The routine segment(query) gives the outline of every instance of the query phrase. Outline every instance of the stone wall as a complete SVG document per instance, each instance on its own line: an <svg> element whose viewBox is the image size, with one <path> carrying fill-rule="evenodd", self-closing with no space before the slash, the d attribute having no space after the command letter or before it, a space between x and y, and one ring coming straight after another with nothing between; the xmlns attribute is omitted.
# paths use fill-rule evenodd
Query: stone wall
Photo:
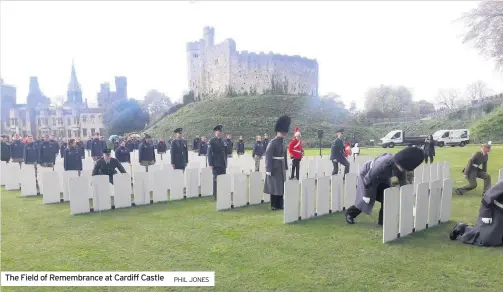
<svg viewBox="0 0 503 292"><path fill-rule="evenodd" d="M298 56L287 56L270 53L266 54L260 53L237 52L235 42L230 38L217 45L213 45L214 33L213 28L204 28L204 38L196 42L187 43L188 73L189 88L194 94L197 100L217 98L227 96L273 94L318 96L318 64L316 60L312 60Z"/></svg>

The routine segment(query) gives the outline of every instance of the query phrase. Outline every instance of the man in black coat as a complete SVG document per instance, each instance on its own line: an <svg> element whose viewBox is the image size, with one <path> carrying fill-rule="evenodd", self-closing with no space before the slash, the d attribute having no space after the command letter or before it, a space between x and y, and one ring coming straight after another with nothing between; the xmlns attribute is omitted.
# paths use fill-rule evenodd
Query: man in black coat
<svg viewBox="0 0 503 292"><path fill-rule="evenodd" d="M68 147L67 139L65 138L64 138L61 144L60 149L60 157L63 158L64 158L65 151Z"/></svg>
<svg viewBox="0 0 503 292"><path fill-rule="evenodd" d="M237 144L237 150L238 158L240 155L244 155L245 151L244 143L243 140L243 136L241 136L240 135L239 140Z"/></svg>
<svg viewBox="0 0 503 292"><path fill-rule="evenodd" d="M103 143L101 142L99 133L96 133L95 136L92 141L91 146L91 154L92 158L94 161L98 161L103 155Z"/></svg>
<svg viewBox="0 0 503 292"><path fill-rule="evenodd" d="M457 240L464 243L479 246L503 246L503 181L499 181L499 182L487 190L481 202L476 226L470 226L461 222L457 223L450 233L450 240Z"/></svg>
<svg viewBox="0 0 503 292"><path fill-rule="evenodd" d="M127 139L126 144L125 142L125 147L128 149L130 153L134 151L135 147L135 142L133 137L131 136L130 135Z"/></svg>
<svg viewBox="0 0 503 292"><path fill-rule="evenodd" d="M82 160L83 159L85 158L85 151L84 144L81 140L80 138L77 138L76 142L76 146L80 154Z"/></svg>
<svg viewBox="0 0 503 292"><path fill-rule="evenodd" d="M423 150L417 147L407 147L394 155L390 153L383 153L375 159L362 165L358 178L358 186L355 204L346 210L346 222L349 224L354 224L354 219L362 212L371 215L375 201L381 202L381 208L379 214L378 224L383 225L384 195L384 189L391 187L391 181L392 177L397 177L399 181L400 186L407 184L407 172L411 172L423 162L424 158L424 154Z"/></svg>
<svg viewBox="0 0 503 292"><path fill-rule="evenodd" d="M157 145L157 150L158 154L160 154L161 155L161 159L162 159L162 154L165 154L167 151L167 146L164 139L162 138L160 138L160 140Z"/></svg>
<svg viewBox="0 0 503 292"><path fill-rule="evenodd" d="M44 140L40 145L39 147L38 162L41 167L44 167L53 168L55 161L54 143L50 141L49 135L45 134L47 135L44 135Z"/></svg>
<svg viewBox="0 0 503 292"><path fill-rule="evenodd" d="M76 146L76 144L75 139L69 139L67 146L64 150L63 158L64 160L64 169L65 171L74 170L80 171L83 169L82 162L81 154Z"/></svg>
<svg viewBox="0 0 503 292"><path fill-rule="evenodd" d="M208 142L208 152L207 156L208 166L212 168L213 178L213 194L216 200L217 192L217 176L222 174L226 174L227 160L227 149L221 136L222 135L223 127L222 125L218 125L214 128L215 136Z"/></svg>
<svg viewBox="0 0 503 292"><path fill-rule="evenodd" d="M86 141L86 148L88 155L89 156L91 157L92 141L93 141L92 137Z"/></svg>
<svg viewBox="0 0 503 292"><path fill-rule="evenodd" d="M10 145L10 148L11 158L13 162L17 162L21 165L24 159L24 145L20 138L18 134L16 134L12 136L13 140Z"/></svg>
<svg viewBox="0 0 503 292"><path fill-rule="evenodd" d="M33 140L32 136L28 136L27 139L27 144L24 145L24 163L27 164L34 164L36 165L38 161L38 149L37 145L33 142Z"/></svg>
<svg viewBox="0 0 503 292"><path fill-rule="evenodd" d="M60 150L60 146L54 135L50 135L50 142L51 148L53 152L54 156L53 162L55 165L55 161L58 154Z"/></svg>
<svg viewBox="0 0 503 292"><path fill-rule="evenodd" d="M262 142L262 138L261 136L257 136L256 138L256 142L254 145L252 153L252 158L254 159L255 163L255 171L258 172L260 171L260 161L265 152L266 148L266 145Z"/></svg>
<svg viewBox="0 0 503 292"><path fill-rule="evenodd" d="M194 152L195 152L199 149L200 145L200 140L198 135L195 136L197 137L193 140L193 144L192 147Z"/></svg>
<svg viewBox="0 0 503 292"><path fill-rule="evenodd" d="M207 150L208 146L206 137L202 136L204 137L201 137L201 141L199 149L199 156L206 156L207 154Z"/></svg>
<svg viewBox="0 0 503 292"><path fill-rule="evenodd" d="M188 150L186 142L183 138L183 128L178 128L173 131L176 135L176 139L172 143L170 152L171 156L171 162L173 169L180 169L184 171L188 163Z"/></svg>
<svg viewBox="0 0 503 292"><path fill-rule="evenodd" d="M274 211L283 209L284 184L286 180L286 171L288 170L287 153L286 144L285 146L284 139L290 130L291 118L287 116L282 116L277 121L275 127L276 137L270 141L265 153L265 160L266 176L264 186L264 193L270 194L271 209Z"/></svg>
<svg viewBox="0 0 503 292"><path fill-rule="evenodd" d="M115 157L119 162L124 163L131 163L130 154L130 153L129 149L125 147L125 143L123 140L120 145L115 151Z"/></svg>
<svg viewBox="0 0 503 292"><path fill-rule="evenodd" d="M156 163L155 152L154 147L151 136L147 134L145 134L145 138L144 142L139 145L138 150L138 156L140 165L145 166L147 171L148 171L148 166L153 165Z"/></svg>
<svg viewBox="0 0 503 292"><path fill-rule="evenodd" d="M332 175L338 174L339 173L339 169L338 167L339 163L345 166L345 168L344 175L348 173L349 173L349 163L345 157L344 154L344 143L342 137L343 137L344 129L339 129L337 132L337 137L332 145L331 150L330 160L331 160L333 164L333 168Z"/></svg>
<svg viewBox="0 0 503 292"><path fill-rule="evenodd" d="M432 135L429 135L427 139L425 139L425 143L423 147L424 153L425 153L424 162L426 165L428 162L428 157L431 164L432 162L433 164L435 153L435 142Z"/></svg>
<svg viewBox="0 0 503 292"><path fill-rule="evenodd" d="M121 163L116 159L111 157L111 149L105 149L103 153L103 157L98 160L95 165L93 170L92 175L109 175L109 182L113 185L113 175L117 173L117 168L122 173L127 173Z"/></svg>
<svg viewBox="0 0 503 292"><path fill-rule="evenodd" d="M232 157L233 151L233 146L234 146L232 141L232 137L230 133L229 132L226 136L226 139L224 139L224 145L226 148L226 152L228 156L228 157Z"/></svg>
<svg viewBox="0 0 503 292"><path fill-rule="evenodd" d="M268 149L267 148L269 141L268 136L269 135L265 134L264 133L263 140L264 149Z"/></svg>
<svg viewBox="0 0 503 292"><path fill-rule="evenodd" d="M10 159L11 159L10 146L8 142L9 142L9 137L6 135L2 135L1 148L1 161L5 161L5 162L9 163Z"/></svg>

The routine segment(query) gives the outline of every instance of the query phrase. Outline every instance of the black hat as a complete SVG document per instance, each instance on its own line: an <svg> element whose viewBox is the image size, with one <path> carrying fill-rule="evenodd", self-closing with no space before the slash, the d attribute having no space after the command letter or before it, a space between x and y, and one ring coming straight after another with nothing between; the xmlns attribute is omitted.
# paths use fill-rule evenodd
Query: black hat
<svg viewBox="0 0 503 292"><path fill-rule="evenodd" d="M111 149L109 148L107 148L103 150L103 153L106 154L111 154Z"/></svg>
<svg viewBox="0 0 503 292"><path fill-rule="evenodd" d="M341 128L337 130L337 133L344 133L344 129L342 128Z"/></svg>
<svg viewBox="0 0 503 292"><path fill-rule="evenodd" d="M180 133L184 130L182 128L178 128L174 130L174 133Z"/></svg>
<svg viewBox="0 0 503 292"><path fill-rule="evenodd" d="M289 130L291 122L291 118L287 116L281 116L277 121L275 127L275 131L277 132L281 132L285 133L289 132Z"/></svg>
<svg viewBox="0 0 503 292"><path fill-rule="evenodd" d="M147 139L152 138L149 134L145 133L145 134L144 138Z"/></svg>
<svg viewBox="0 0 503 292"><path fill-rule="evenodd" d="M424 160L424 152L421 148L417 147L407 147L395 154L393 159L395 163L401 166L404 170L408 171L412 171L420 165Z"/></svg>
<svg viewBox="0 0 503 292"><path fill-rule="evenodd" d="M223 126L222 125L218 125L214 127L213 131L223 131Z"/></svg>

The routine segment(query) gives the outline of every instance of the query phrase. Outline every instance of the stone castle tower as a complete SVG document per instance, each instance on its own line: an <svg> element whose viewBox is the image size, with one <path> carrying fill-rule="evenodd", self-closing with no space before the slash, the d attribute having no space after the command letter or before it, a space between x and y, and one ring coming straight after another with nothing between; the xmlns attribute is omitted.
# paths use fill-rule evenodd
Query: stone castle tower
<svg viewBox="0 0 503 292"><path fill-rule="evenodd" d="M314 96L318 96L318 65L317 61L298 56L289 56L274 54L270 51L267 55L262 52L258 54L245 51L240 52L236 51L236 44L234 40L228 39L219 44L215 45L214 40L214 27L205 27L203 31L203 38L196 42L187 43L188 76L189 88L194 94L196 100L217 98L225 96L244 95L278 94Z"/></svg>

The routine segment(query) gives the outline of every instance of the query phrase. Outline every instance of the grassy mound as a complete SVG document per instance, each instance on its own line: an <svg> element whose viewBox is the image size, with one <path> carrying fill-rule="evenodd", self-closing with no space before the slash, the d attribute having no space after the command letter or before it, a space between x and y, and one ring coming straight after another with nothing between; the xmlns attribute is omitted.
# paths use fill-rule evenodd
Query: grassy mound
<svg viewBox="0 0 503 292"><path fill-rule="evenodd" d="M289 96L244 96L192 103L182 108L172 115L166 117L145 131L156 137L172 137L173 130L178 127L184 128L186 140L191 141L196 135L210 137L214 136L212 130L215 125L220 124L224 125L224 131L233 134L233 140L237 140L239 135L243 135L247 148L251 147L256 135L262 135L266 132L271 138L274 134L274 126L277 118L283 115L288 115L292 118L291 135L296 126L300 127L303 139L306 147L318 147L317 129L324 130L323 146L329 146L335 137L336 130L341 127L346 128L346 136L350 137L354 135L361 141L372 139L378 136L373 130L366 126L359 126L351 117L347 111L333 102L311 97Z"/></svg>
<svg viewBox="0 0 503 292"><path fill-rule="evenodd" d="M470 129L473 137L479 142L484 141L492 140L494 142L503 142L503 107L496 110L475 122Z"/></svg>

